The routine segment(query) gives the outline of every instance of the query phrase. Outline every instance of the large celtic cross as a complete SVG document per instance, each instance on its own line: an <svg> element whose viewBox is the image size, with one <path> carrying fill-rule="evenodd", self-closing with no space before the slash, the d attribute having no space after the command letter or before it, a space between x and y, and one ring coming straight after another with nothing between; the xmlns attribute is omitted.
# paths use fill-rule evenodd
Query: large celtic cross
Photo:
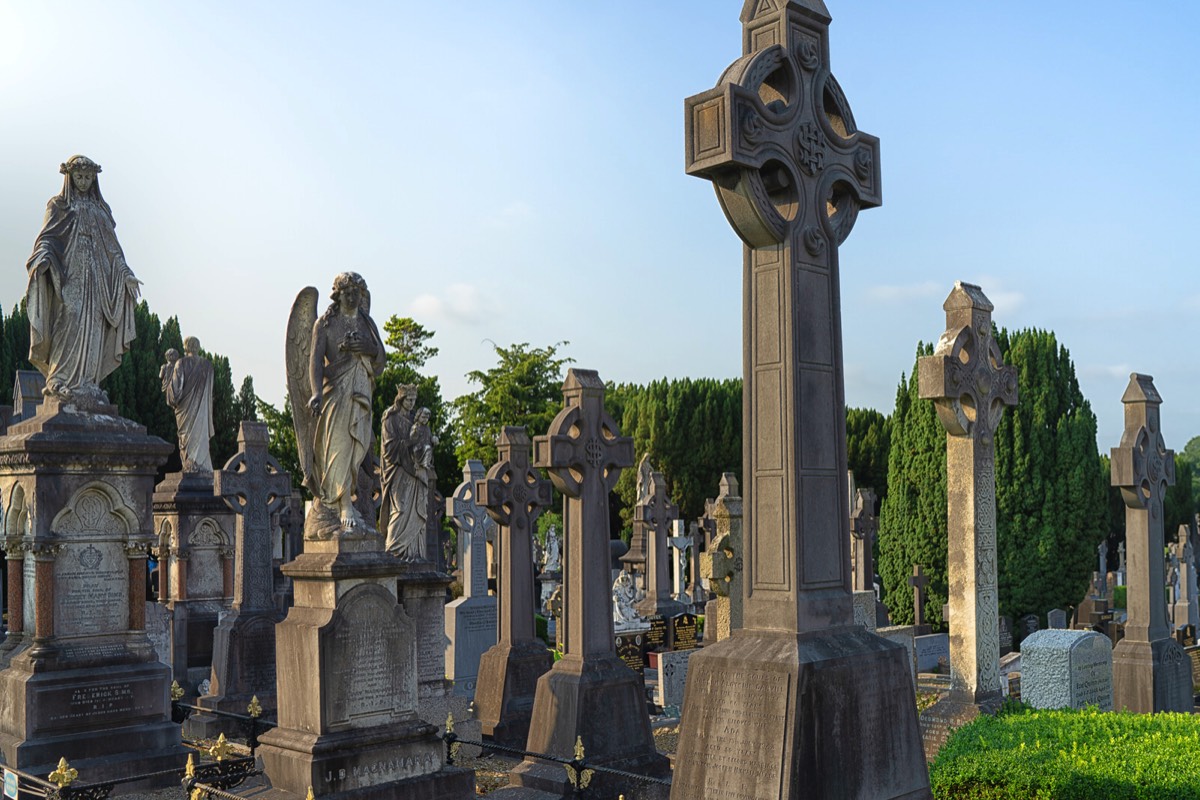
<svg viewBox="0 0 1200 800"><path fill-rule="evenodd" d="M615 485L621 469L634 464L633 439L620 436L618 426L603 408L605 385L594 370L570 369L563 384L564 406L552 422L546 435L534 438L535 466L547 469L554 486L567 497L564 512L566 526L564 554L565 622L564 646L566 655L584 656L614 652L609 545L609 515L608 494Z"/></svg>
<svg viewBox="0 0 1200 800"><path fill-rule="evenodd" d="M222 469L214 472L214 494L223 498L237 516L235 531L235 557L234 608L245 610L274 609L272 562L273 552L271 514L279 510L290 498L292 486L290 477L268 452L268 431L266 423L243 421L239 430L239 450Z"/></svg>
<svg viewBox="0 0 1200 800"><path fill-rule="evenodd" d="M499 527L497 538L500 549L499 582L499 641L527 641L535 638L533 596L532 539L537 518L551 502L551 486L530 464L531 443L524 427L505 426L497 439L498 461L475 486L477 500Z"/></svg>
<svg viewBox="0 0 1200 800"><path fill-rule="evenodd" d="M948 562L949 609L954 625L950 634L951 691L971 703L998 701L1000 697L994 435L1006 407L1017 404L1016 368L1004 364L998 346L991 335L993 306L978 286L957 282L944 304L947 324L933 355L919 359L919 396L933 401L940 421L947 432Z"/></svg>
<svg viewBox="0 0 1200 800"><path fill-rule="evenodd" d="M487 548L486 542L488 530L494 523L476 497L476 485L486 474L482 461L469 459L463 469L463 480L446 501L447 513L458 535L459 566L463 575L464 597L486 597L488 592Z"/></svg>
<svg viewBox="0 0 1200 800"><path fill-rule="evenodd" d="M686 165L688 173L711 180L729 222L744 241L744 394L745 598L744 623L747 628L796 632L851 624L848 506L843 483L846 472L841 322L837 248L853 228L859 209L881 204L878 138L859 131L843 92L829 70L828 14L821 0L752 0L742 9L744 56L728 68L715 88L686 100Z"/></svg>

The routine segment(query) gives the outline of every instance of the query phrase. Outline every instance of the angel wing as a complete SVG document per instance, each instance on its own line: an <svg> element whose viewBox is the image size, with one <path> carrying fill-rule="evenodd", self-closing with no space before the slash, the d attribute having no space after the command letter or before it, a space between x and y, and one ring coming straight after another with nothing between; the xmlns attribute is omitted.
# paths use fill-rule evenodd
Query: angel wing
<svg viewBox="0 0 1200 800"><path fill-rule="evenodd" d="M310 365L313 326L317 319L319 294L316 288L309 286L300 292L293 304L287 327L285 350L288 394L292 412L300 464L305 485L312 491L313 435L316 420L309 409L309 400L311 396Z"/></svg>

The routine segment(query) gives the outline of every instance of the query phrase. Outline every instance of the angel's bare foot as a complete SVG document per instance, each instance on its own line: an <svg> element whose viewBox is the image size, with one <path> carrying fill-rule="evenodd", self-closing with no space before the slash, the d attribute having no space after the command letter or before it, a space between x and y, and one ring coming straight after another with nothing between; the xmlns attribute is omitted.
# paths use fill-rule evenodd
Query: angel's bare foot
<svg viewBox="0 0 1200 800"><path fill-rule="evenodd" d="M343 502L341 505L340 522L344 531L349 531L353 529L357 523L358 517L353 506L352 502Z"/></svg>

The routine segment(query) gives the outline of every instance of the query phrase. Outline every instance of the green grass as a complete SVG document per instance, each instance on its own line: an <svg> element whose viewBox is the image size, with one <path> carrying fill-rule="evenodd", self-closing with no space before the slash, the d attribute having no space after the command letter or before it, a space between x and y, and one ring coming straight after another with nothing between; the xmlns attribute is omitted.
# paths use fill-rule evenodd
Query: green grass
<svg viewBox="0 0 1200 800"><path fill-rule="evenodd" d="M954 732L931 766L930 777L935 799L944 800L1200 800L1200 715L1104 713L1092 709L1044 711L1010 703L995 717L983 716Z"/></svg>

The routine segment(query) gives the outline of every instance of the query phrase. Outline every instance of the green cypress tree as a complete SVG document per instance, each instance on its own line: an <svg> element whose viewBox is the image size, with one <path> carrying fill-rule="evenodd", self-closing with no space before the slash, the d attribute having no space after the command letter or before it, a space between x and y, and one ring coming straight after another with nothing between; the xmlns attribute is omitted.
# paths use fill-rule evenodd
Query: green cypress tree
<svg viewBox="0 0 1200 800"><path fill-rule="evenodd" d="M887 472L891 422L889 418L880 412L870 408L846 408L846 431L848 468L855 474L855 481L858 486L873 488L880 499L887 496Z"/></svg>
<svg viewBox="0 0 1200 800"><path fill-rule="evenodd" d="M919 564L929 580L926 589L926 623L938 628L942 625L942 606L947 600L946 468L945 431L938 420L932 403L919 398L916 363L909 378L902 376L897 391L895 408L891 417L890 446L888 454L887 491L880 515L878 539L878 569L882 582L882 592L893 622L899 624L913 624L913 594L909 582L914 564ZM918 359L932 354L932 344L919 343L916 355Z"/></svg>

